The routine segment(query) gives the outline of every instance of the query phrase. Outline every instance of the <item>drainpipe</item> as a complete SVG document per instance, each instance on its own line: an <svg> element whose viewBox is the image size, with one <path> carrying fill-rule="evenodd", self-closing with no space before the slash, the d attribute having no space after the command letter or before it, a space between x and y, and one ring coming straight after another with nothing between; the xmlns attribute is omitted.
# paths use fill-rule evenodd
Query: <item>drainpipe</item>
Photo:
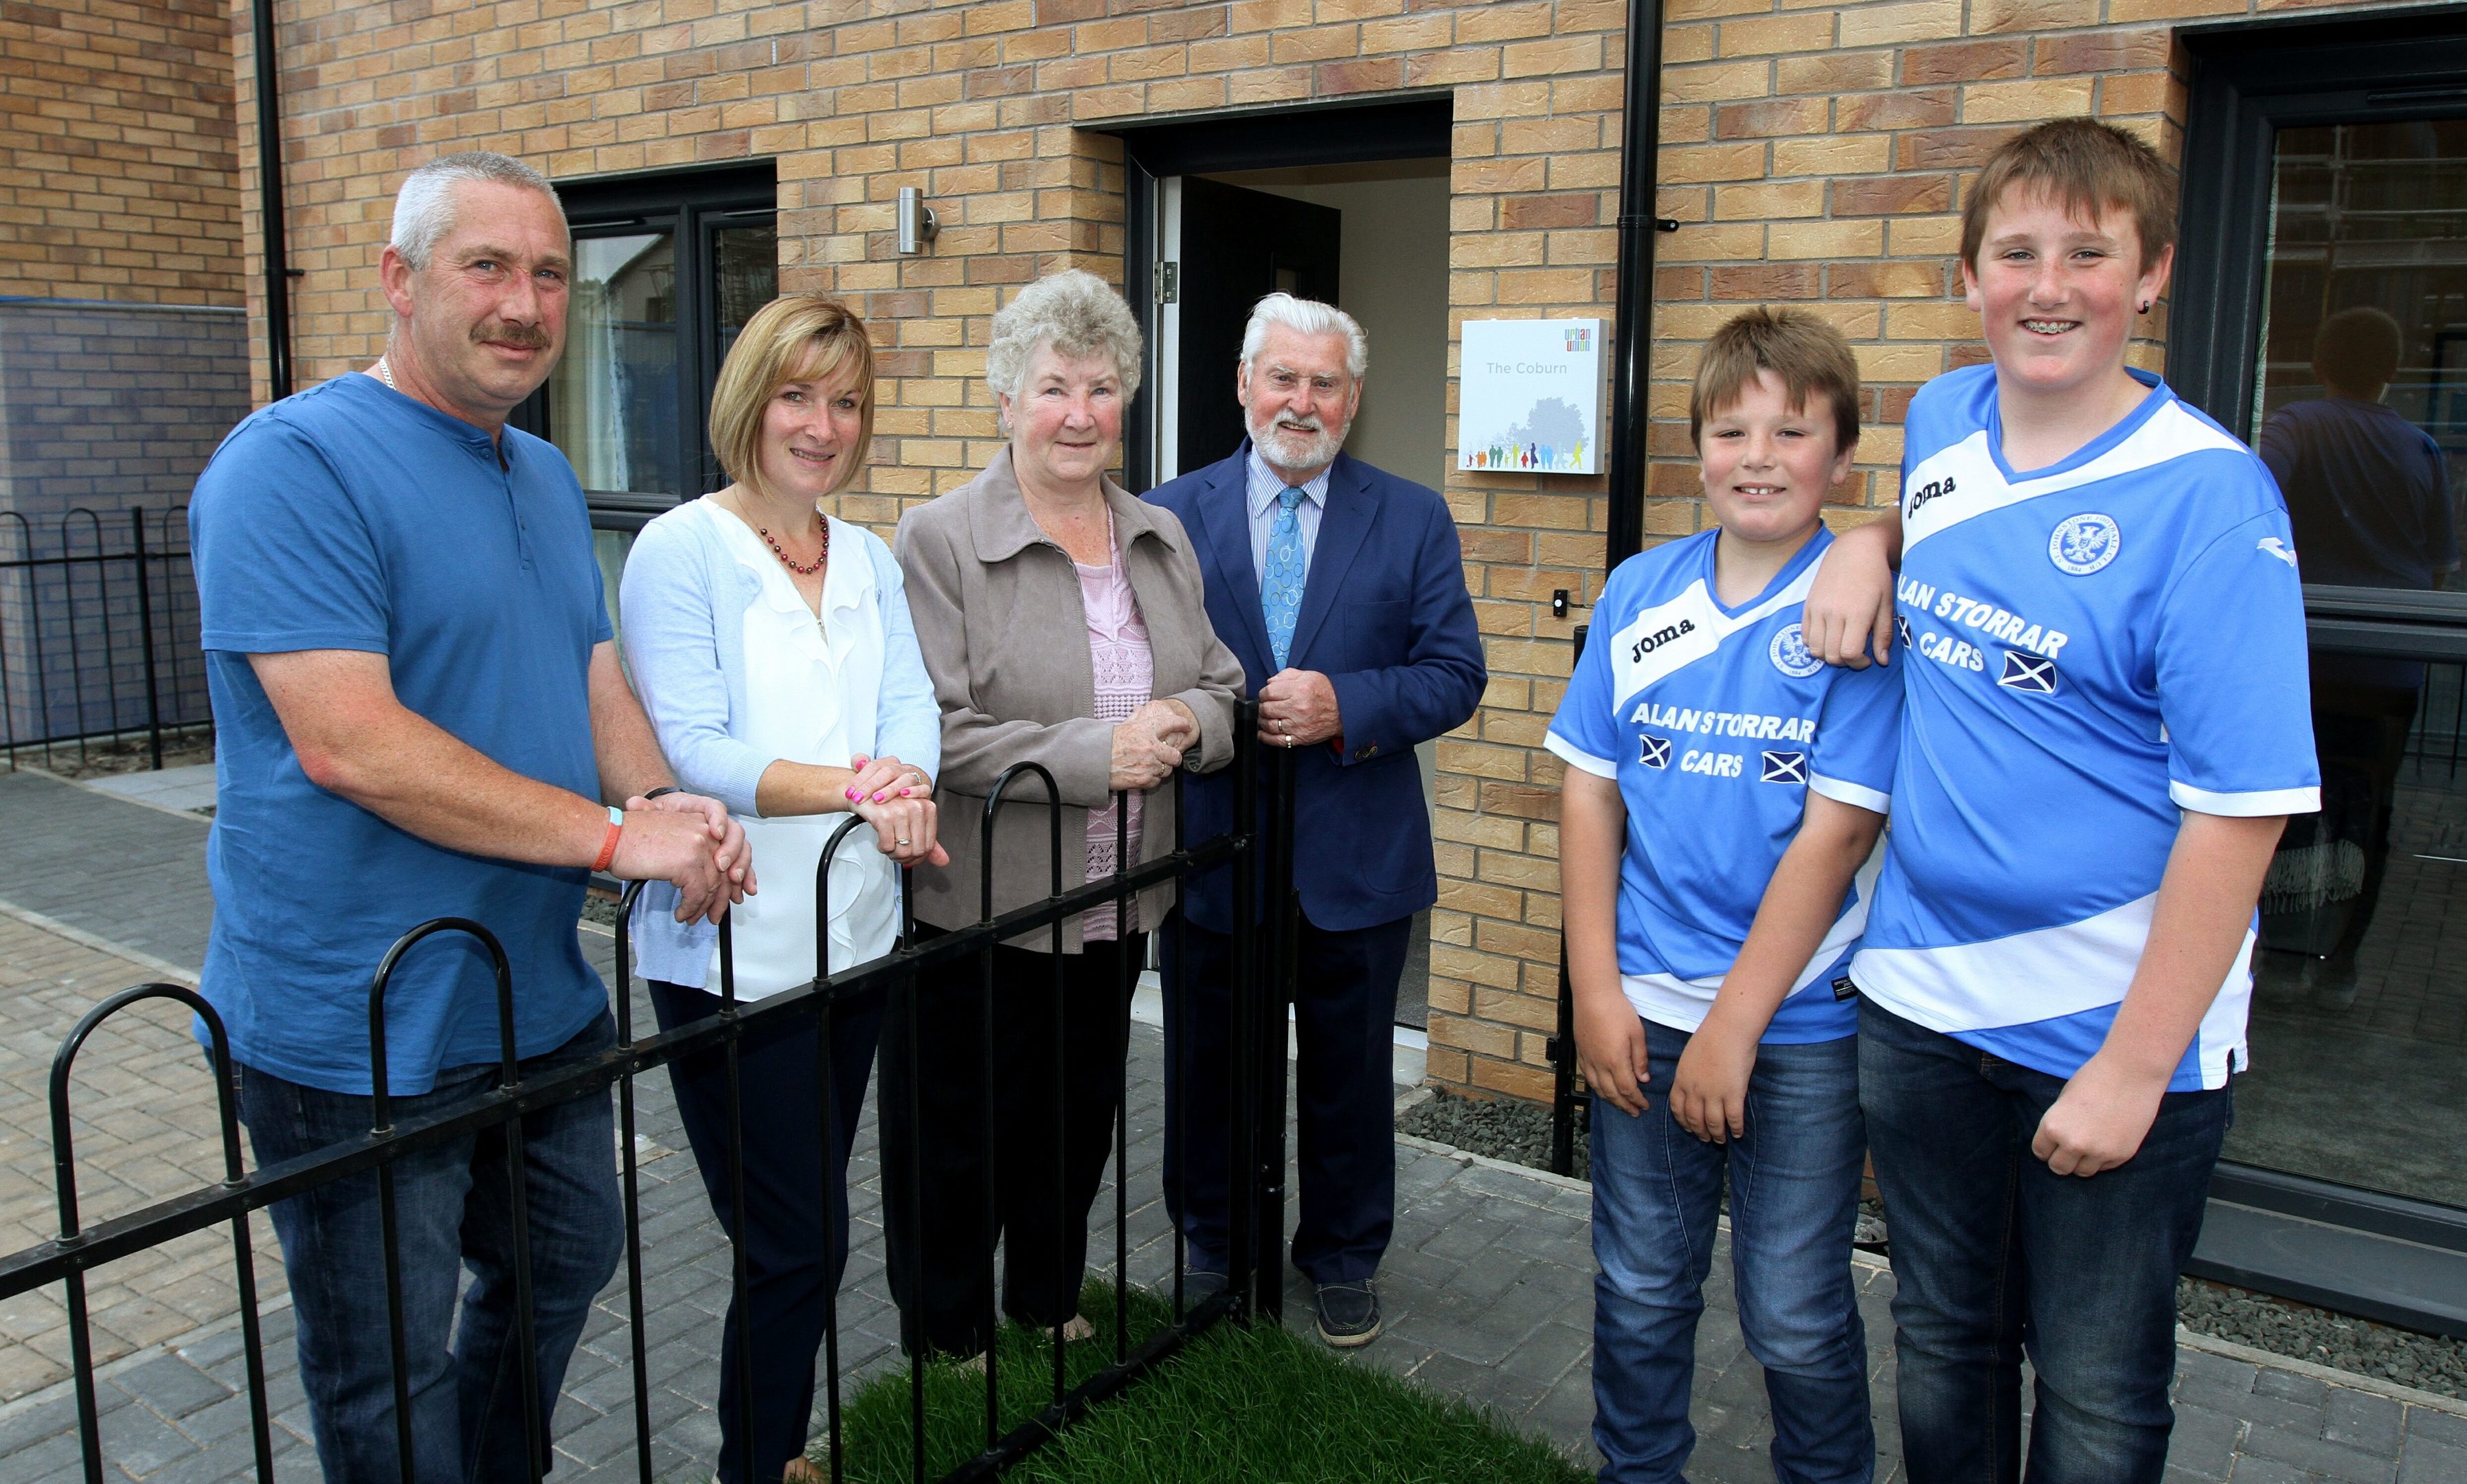
<svg viewBox="0 0 2467 1484"><path fill-rule="evenodd" d="M1609 450L1609 516L1606 570L1641 549L1649 426L1648 399L1656 232L1677 230L1678 222L1655 215L1663 28L1660 0L1630 0L1626 30L1626 70L1614 336L1616 350Z"/></svg>
<svg viewBox="0 0 2467 1484"><path fill-rule="evenodd" d="M292 375L288 295L289 287L280 139L279 69L272 0L255 0L252 6L263 277L269 400L282 400L292 392Z"/></svg>
<svg viewBox="0 0 2467 1484"><path fill-rule="evenodd" d="M1616 349L1610 442L1607 571L1641 549L1649 424L1648 392L1656 233L1677 230L1677 221L1655 215L1662 36L1661 0L1629 0L1614 341ZM1553 1071L1551 1171L1572 1175L1576 1070L1573 1003L1563 941L1554 1034L1545 1048ZM1576 628L1574 649L1580 653L1588 637L1587 627Z"/></svg>

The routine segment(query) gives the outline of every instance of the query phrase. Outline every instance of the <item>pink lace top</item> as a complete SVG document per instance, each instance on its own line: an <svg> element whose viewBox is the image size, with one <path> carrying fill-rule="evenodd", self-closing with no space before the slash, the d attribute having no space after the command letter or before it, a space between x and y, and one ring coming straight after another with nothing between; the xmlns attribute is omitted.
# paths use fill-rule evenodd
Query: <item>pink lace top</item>
<svg viewBox="0 0 2467 1484"><path fill-rule="evenodd" d="M1147 632L1119 547L1110 565L1100 567L1075 563L1082 592L1094 674L1094 716L1098 719L1119 725L1151 698L1154 665ZM1096 880L1115 873L1118 857L1118 821L1114 804L1089 813L1087 832L1087 879ZM1128 904L1132 920L1128 925L1117 924L1115 903L1090 909L1082 918L1082 941L1108 941L1139 928L1136 898ZM1143 795L1135 791L1123 796L1128 802L1127 837L1132 863L1140 858Z"/></svg>

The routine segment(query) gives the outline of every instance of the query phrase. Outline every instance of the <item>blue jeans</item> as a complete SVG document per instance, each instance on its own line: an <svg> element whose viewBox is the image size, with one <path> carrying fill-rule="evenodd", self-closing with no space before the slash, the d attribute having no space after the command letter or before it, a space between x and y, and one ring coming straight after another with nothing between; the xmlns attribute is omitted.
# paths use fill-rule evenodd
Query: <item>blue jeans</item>
<svg viewBox="0 0 2467 1484"><path fill-rule="evenodd" d="M502 1126L405 1153L395 1165L416 1484L531 1479L517 1349L507 1141ZM377 1177L373 1171L328 1183L270 1207L293 1294L301 1365L323 1477L330 1484L400 1484ZM623 1237L610 1099L605 1089L529 1114L522 1122L540 1424L543 1434L594 1297L616 1270ZM244 1066L239 1107L260 1167L366 1134L373 1123L369 1097L311 1088ZM484 1093L500 1083L497 1066L445 1068L429 1093L390 1099L393 1117L402 1123ZM605 1013L558 1049L520 1063L527 1078L602 1052L616 1042L612 1018ZM461 1267L473 1277L455 1318Z"/></svg>
<svg viewBox="0 0 2467 1484"><path fill-rule="evenodd" d="M1673 1121L1664 1103L1688 1034L1648 1023L1647 1111L1632 1117L1597 1096L1593 1102L1591 1134L1596 1308L1595 1333L1596 1442L1605 1459L1601 1484L1651 1484L1681 1479L1696 1439L1688 1415L1703 1285L1710 1269L1726 1166L1731 1186L1731 1255L1739 1317L1749 1351L1763 1368L1776 1428L1771 1459L1781 1484L1871 1480L1875 1462L1864 1328L1855 1301L1850 1254L1864 1154L1856 1039L1760 1046L1748 1093L1744 1134L1724 1146L1701 1141Z"/></svg>
<svg viewBox="0 0 2467 1484"><path fill-rule="evenodd" d="M2020 1366L2026 1348L2036 1375L2027 1477L2035 1484L2154 1484L2162 1477L2173 1418L2169 1396L2175 1359L2175 1282L2196 1241L2232 1105L2228 1089L2168 1093L2136 1157L2089 1178L2055 1176L2029 1149L2040 1120L2065 1087L2064 1080L2015 1064L1863 1002L1859 1039L1862 1098L1891 1240L1900 1418L1907 1470L1912 1484L1984 1484L2020 1478Z"/></svg>

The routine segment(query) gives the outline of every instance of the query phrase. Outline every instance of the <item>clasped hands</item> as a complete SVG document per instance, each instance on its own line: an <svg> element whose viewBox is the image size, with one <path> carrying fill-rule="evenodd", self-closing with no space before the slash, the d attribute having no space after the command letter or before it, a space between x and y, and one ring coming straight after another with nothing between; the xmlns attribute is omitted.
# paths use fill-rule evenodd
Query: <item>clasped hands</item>
<svg viewBox="0 0 2467 1484"><path fill-rule="evenodd" d="M878 848L902 867L924 863L939 866L949 864L948 853L937 842L938 817L931 780L919 769L892 756L872 757L858 755L850 760L856 774L847 787L848 810L875 827Z"/></svg>
<svg viewBox="0 0 2467 1484"><path fill-rule="evenodd" d="M1342 734L1342 720L1337 696L1325 674L1288 668L1272 676L1257 690L1259 741L1268 746L1294 747L1318 745Z"/></svg>
<svg viewBox="0 0 2467 1484"><path fill-rule="evenodd" d="M1115 791L1144 791L1163 785L1182 764L1186 752L1199 744L1200 733L1196 717L1186 703L1170 697L1148 701L1113 729L1108 788Z"/></svg>
<svg viewBox="0 0 2467 1484"><path fill-rule="evenodd" d="M651 800L638 795L625 801L626 819L608 871L620 879L656 879L671 881L681 894L674 915L678 922L706 921L716 924L731 906L758 890L750 851L742 827L719 801L696 794L675 791Z"/></svg>

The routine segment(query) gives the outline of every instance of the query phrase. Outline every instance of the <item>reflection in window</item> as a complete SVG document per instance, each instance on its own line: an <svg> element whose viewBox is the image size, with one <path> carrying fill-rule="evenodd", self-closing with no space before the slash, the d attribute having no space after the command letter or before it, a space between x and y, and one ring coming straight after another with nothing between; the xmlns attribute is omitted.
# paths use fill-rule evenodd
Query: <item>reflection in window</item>
<svg viewBox="0 0 2467 1484"><path fill-rule="evenodd" d="M635 539L635 533L631 531L597 529L592 532L595 558L601 575L604 601L614 636L622 641L619 605L619 590L625 559Z"/></svg>
<svg viewBox="0 0 2467 1484"><path fill-rule="evenodd" d="M2425 1131L2455 1125L2467 1101L2467 980L2447 925L2467 925L2467 788L2458 776L2461 667L2404 657L2316 651L2310 669L2322 810L2290 821L2264 885L2252 1025L2253 1075L2239 1080L2229 1158L2443 1203L2467 1206L2467 1146ZM2287 499L2300 570L2315 606L2340 601L2333 587L2414 592L2424 604L2459 606L2459 499L2467 491L2467 119L2291 128L2277 134L2263 361L2253 391L2258 446Z"/></svg>
<svg viewBox="0 0 2467 1484"><path fill-rule="evenodd" d="M768 221L758 225L722 227L714 232L714 271L718 358L722 362L750 316L778 295L778 249L776 228Z"/></svg>
<svg viewBox="0 0 2467 1484"><path fill-rule="evenodd" d="M551 379L549 426L553 441L566 453L585 490L681 495L687 491L675 441L678 386L677 307L674 242L670 232L579 238L575 243L576 264L565 353Z"/></svg>

